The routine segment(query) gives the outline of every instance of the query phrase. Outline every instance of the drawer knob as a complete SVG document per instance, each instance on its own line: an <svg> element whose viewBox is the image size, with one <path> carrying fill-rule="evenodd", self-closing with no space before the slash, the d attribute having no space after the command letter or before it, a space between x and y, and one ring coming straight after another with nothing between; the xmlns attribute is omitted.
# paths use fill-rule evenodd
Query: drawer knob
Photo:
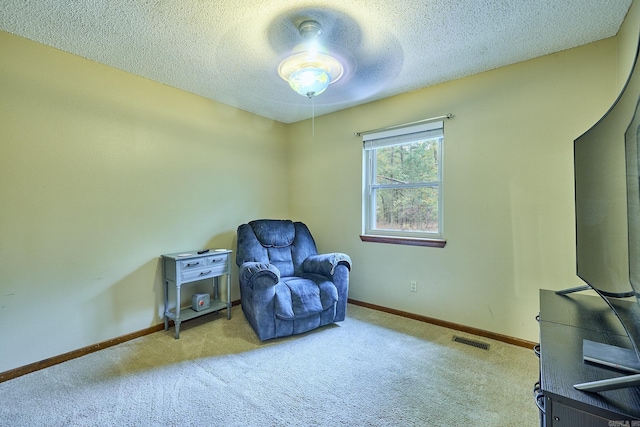
<svg viewBox="0 0 640 427"><path fill-rule="evenodd" d="M210 270L206 272L201 272L200 275L201 276L207 275L211 273L211 270Z"/></svg>

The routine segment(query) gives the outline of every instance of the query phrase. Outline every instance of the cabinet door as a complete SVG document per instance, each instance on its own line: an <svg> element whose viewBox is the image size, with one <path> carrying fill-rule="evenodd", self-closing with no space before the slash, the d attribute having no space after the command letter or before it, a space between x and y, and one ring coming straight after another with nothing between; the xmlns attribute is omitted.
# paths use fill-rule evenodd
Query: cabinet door
<svg viewBox="0 0 640 427"><path fill-rule="evenodd" d="M550 406L551 412L547 412L546 423L547 427L599 427L628 426L633 425L630 420L613 420L601 417L594 414L582 411L553 401Z"/></svg>

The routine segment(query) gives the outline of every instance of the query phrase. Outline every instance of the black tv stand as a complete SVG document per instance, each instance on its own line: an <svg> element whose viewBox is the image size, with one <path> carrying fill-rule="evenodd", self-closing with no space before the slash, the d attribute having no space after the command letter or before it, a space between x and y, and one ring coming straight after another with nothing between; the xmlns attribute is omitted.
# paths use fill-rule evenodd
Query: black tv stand
<svg viewBox="0 0 640 427"><path fill-rule="evenodd" d="M622 388L640 386L640 362L634 350L584 339L583 342L583 360L586 362L606 367L633 374L622 377L611 378L583 383L575 384L574 387L579 390L591 392L597 392ZM563 296L582 291L593 290L590 286L585 285L556 291L556 294ZM632 293L615 294L603 292L603 295L616 298L627 298L635 295Z"/></svg>
<svg viewBox="0 0 640 427"><path fill-rule="evenodd" d="M620 425L640 425L640 387L632 384L623 388L595 392L576 389L575 385L590 384L589 387L607 386L607 383L598 383L598 381L634 381L639 374L628 375L617 370L583 361L583 340L610 344L618 347L630 349L631 345L624 329L613 312L601 297L574 293L560 294L553 291L540 290L540 350L540 380L536 387L536 400L541 410L541 425L545 427L576 426L582 427Z"/></svg>

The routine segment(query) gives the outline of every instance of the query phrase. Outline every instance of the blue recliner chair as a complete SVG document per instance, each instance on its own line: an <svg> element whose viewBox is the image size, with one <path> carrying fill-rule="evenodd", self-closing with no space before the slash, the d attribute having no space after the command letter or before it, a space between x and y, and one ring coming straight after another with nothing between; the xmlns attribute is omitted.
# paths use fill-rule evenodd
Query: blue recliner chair
<svg viewBox="0 0 640 427"><path fill-rule="evenodd" d="M242 309L247 319L261 340L303 333L318 327L345 319L347 302L349 275L351 264L350 257L342 253L318 254L314 240L305 224L288 220L261 219L239 226L237 232L237 253L236 262L238 266Z"/></svg>

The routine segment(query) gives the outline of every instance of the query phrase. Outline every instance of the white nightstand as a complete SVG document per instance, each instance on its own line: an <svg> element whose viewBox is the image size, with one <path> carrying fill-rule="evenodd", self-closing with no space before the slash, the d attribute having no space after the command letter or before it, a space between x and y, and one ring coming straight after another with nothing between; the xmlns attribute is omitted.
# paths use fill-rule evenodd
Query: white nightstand
<svg viewBox="0 0 640 427"><path fill-rule="evenodd" d="M209 250L191 251L162 255L163 263L164 297L164 316L165 330L169 329L169 319L173 319L175 326L175 338L179 339L180 323L186 320L223 309L227 309L227 320L231 315L230 287L231 267L231 250L223 249L207 249ZM190 308L181 307L180 289L183 284L199 281L206 279L212 279L213 285L213 292L210 299L210 308L199 311ZM220 299L219 288L219 279L223 274L227 276L226 302ZM169 288L175 289L176 306L174 310L169 310Z"/></svg>

